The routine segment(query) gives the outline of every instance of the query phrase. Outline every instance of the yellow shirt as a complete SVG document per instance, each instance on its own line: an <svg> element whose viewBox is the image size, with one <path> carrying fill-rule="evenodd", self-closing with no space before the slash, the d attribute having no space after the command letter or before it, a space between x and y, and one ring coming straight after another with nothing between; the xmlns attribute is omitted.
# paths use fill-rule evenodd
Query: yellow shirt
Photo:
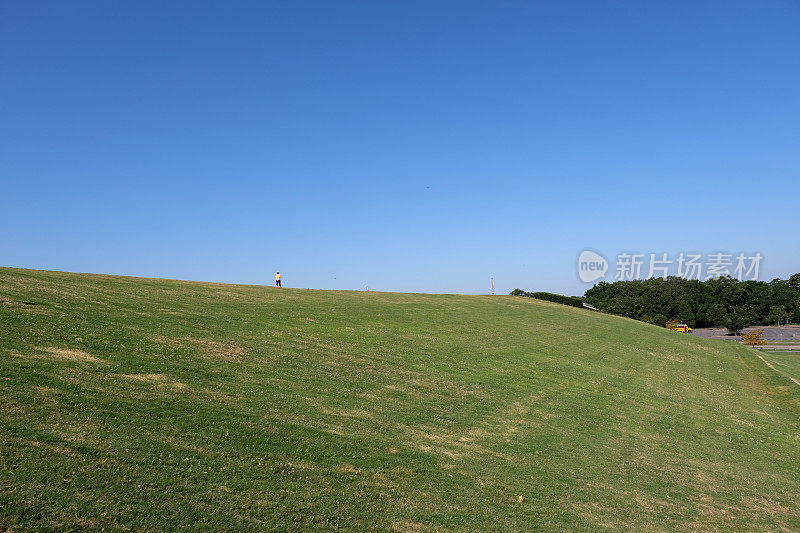
<svg viewBox="0 0 800 533"><path fill-rule="evenodd" d="M282 275L278 274L277 273L275 277L276 281L280 281L281 277L281 276Z"/></svg>

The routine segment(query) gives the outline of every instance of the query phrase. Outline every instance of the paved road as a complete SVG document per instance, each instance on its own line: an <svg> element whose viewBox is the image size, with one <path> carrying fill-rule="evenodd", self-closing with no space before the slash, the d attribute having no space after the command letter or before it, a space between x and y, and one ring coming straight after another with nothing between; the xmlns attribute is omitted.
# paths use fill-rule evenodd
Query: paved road
<svg viewBox="0 0 800 533"><path fill-rule="evenodd" d="M770 344L765 346L757 347L759 349L769 351L796 351L800 352L800 345L796 344L792 345L774 345Z"/></svg>
<svg viewBox="0 0 800 533"><path fill-rule="evenodd" d="M764 331L763 339L770 343L793 342L800 342L800 325L788 325L786 326L762 326L747 328L742 331L747 332L754 330L759 329ZM726 340L741 341L741 337L730 335L727 329L703 328L697 328L691 334L705 338ZM796 349L800 350L800 345L796 345Z"/></svg>

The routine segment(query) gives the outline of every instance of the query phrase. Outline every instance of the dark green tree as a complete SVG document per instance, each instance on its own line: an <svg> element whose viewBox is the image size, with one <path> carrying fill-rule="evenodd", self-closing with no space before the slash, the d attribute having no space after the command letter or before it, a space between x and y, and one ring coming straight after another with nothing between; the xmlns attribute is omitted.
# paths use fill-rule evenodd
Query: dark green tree
<svg viewBox="0 0 800 533"><path fill-rule="evenodd" d="M728 314L725 326L733 335L739 335L743 329L753 324L753 309L747 306L743 306Z"/></svg>
<svg viewBox="0 0 800 533"><path fill-rule="evenodd" d="M773 324L780 325L780 323L788 321L789 316L784 307L780 306L772 306L766 320L768 323Z"/></svg>
<svg viewBox="0 0 800 533"><path fill-rule="evenodd" d="M788 283L790 287L799 293L800 293L800 273L796 273L789 278L789 283Z"/></svg>
<svg viewBox="0 0 800 533"><path fill-rule="evenodd" d="M706 320L709 324L716 328L720 328L726 323L727 317L727 312L724 306L720 303L715 303L709 308L707 313Z"/></svg>

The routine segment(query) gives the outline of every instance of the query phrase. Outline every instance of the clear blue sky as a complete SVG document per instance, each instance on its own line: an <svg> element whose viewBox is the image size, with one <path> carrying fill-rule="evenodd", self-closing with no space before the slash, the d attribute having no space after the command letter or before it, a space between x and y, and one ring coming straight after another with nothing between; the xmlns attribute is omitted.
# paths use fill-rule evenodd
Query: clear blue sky
<svg viewBox="0 0 800 533"><path fill-rule="evenodd" d="M498 292L519 288L579 294L586 290L576 277L575 258L587 246L612 258L617 252L758 251L765 257L760 278L767 280L800 271L798 204L800 184L800 3L794 1L576 2L296 2L0 1L0 265L34 268L247 283L269 283L279 269L287 286L435 292L487 293L492 275Z"/></svg>

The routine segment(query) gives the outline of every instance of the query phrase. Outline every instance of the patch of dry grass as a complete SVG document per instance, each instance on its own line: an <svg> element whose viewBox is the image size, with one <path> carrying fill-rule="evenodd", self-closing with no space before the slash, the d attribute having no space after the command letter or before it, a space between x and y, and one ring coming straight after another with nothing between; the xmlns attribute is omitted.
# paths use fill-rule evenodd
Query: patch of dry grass
<svg viewBox="0 0 800 533"><path fill-rule="evenodd" d="M163 388L177 391L186 389L186 385L178 381L173 380L164 374L151 373L149 374L120 374L119 377L128 380L136 382L147 383L157 386L159 388Z"/></svg>
<svg viewBox="0 0 800 533"><path fill-rule="evenodd" d="M202 354L209 357L217 359L221 359L234 362L240 362L245 352L241 346L231 342L221 342L210 339L187 337L168 337L160 336L155 339L157 342L181 346L191 346L196 348Z"/></svg>
<svg viewBox="0 0 800 533"><path fill-rule="evenodd" d="M51 347L35 347L35 350L42 352L53 358L58 359L84 362L99 363L103 361L103 360L82 350L65 348Z"/></svg>

